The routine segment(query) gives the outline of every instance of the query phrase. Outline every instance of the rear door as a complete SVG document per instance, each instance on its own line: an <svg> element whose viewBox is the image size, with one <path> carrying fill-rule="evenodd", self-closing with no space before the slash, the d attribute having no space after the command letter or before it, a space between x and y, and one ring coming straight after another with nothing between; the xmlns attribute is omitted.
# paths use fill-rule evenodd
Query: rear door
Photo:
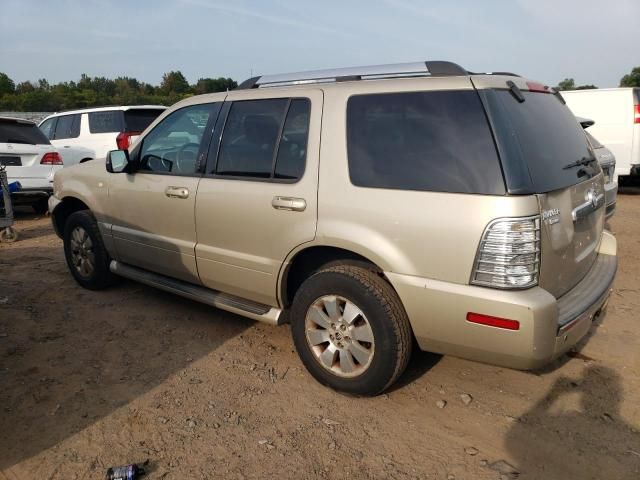
<svg viewBox="0 0 640 480"><path fill-rule="evenodd" d="M282 92L251 92L260 98L246 99L246 92L230 92L214 134L218 142L212 142L206 174L200 182L196 205L196 223L198 239L196 250L198 269L202 283L208 287L266 304L276 305L278 273L285 258L293 249L316 237L318 170L323 95L321 90L297 90L294 98Z"/></svg>
<svg viewBox="0 0 640 480"><path fill-rule="evenodd" d="M81 134L82 145L95 151L96 158L105 158L107 152L118 148L116 140L118 134L124 130L124 114L122 110L105 110L103 111L89 112L83 115L85 118L82 125L82 136Z"/></svg>
<svg viewBox="0 0 640 480"><path fill-rule="evenodd" d="M499 145L508 188L514 187L514 170L521 169L519 176L524 179L519 186L521 193L533 193L537 195L541 214L541 262L540 285L558 298L578 283L587 273L595 260L604 224L604 191L602 171L581 127L575 117L558 96L540 91L527 91L526 87L519 90L521 97L519 102L517 93L507 89L495 89L485 93Z"/></svg>
<svg viewBox="0 0 640 480"><path fill-rule="evenodd" d="M52 171L52 165L41 165L40 161L45 153L55 151L44 134L40 131L36 125L30 122L23 122L18 120L0 119L0 165L4 165L7 170L7 175L10 182L17 180L21 182L23 188L31 188L48 186L48 178Z"/></svg>

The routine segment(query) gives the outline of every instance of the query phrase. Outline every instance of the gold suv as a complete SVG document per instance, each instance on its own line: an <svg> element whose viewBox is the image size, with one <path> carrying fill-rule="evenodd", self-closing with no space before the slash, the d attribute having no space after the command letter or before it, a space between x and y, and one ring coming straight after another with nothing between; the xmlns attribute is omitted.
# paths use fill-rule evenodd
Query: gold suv
<svg viewBox="0 0 640 480"><path fill-rule="evenodd" d="M77 283L88 289L106 288L120 275L272 325L290 322L296 349L309 372L324 385L355 394L377 394L391 385L406 368L414 343L422 349L522 369L535 369L560 356L583 337L606 304L617 267L616 239L603 229L605 219L603 174L578 122L555 90L510 73L474 74L451 62L423 62L265 76L249 79L233 91L192 97L175 104L155 120L128 150L111 151L104 162L91 162L57 172L50 207L54 227L63 240L68 266Z"/></svg>

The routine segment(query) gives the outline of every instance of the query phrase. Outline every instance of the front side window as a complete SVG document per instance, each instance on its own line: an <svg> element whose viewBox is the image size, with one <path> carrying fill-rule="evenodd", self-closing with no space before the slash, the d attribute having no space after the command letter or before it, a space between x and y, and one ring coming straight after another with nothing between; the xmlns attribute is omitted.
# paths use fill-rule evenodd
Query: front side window
<svg viewBox="0 0 640 480"><path fill-rule="evenodd" d="M123 112L118 110L113 110L111 111L106 111L92 112L88 114L89 126L90 133L94 134L101 133L112 133L124 131L123 124Z"/></svg>
<svg viewBox="0 0 640 480"><path fill-rule="evenodd" d="M195 105L176 110L165 118L143 139L139 157L139 170L143 171L181 175L193 175L197 169L197 158L204 135L206 126L217 105L212 103Z"/></svg>
<svg viewBox="0 0 640 480"><path fill-rule="evenodd" d="M271 179L296 180L302 176L305 166L310 110L310 103L308 99L293 99L282 98L274 99L240 101L234 102L227 117L215 174L219 175Z"/></svg>
<svg viewBox="0 0 640 480"><path fill-rule="evenodd" d="M80 133L80 114L75 114L73 115L64 115L59 117L55 127L55 134L54 139L58 140L61 139L77 138Z"/></svg>
<svg viewBox="0 0 640 480"><path fill-rule="evenodd" d="M53 138L55 131L55 123L57 119L57 118L54 117L47 120L42 123L39 127L40 129L45 135L48 139L53 139Z"/></svg>
<svg viewBox="0 0 640 480"><path fill-rule="evenodd" d="M357 186L376 188L503 195L505 188L499 160L490 129L480 100L475 90L457 91L406 92L362 95L350 97L347 106L347 139L349 172L352 183Z"/></svg>

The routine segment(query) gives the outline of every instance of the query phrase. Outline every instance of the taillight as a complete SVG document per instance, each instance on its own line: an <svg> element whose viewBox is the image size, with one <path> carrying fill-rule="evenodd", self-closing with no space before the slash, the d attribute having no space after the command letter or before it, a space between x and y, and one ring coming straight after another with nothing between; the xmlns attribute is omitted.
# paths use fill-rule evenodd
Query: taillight
<svg viewBox="0 0 640 480"><path fill-rule="evenodd" d="M139 135L141 132L120 132L116 138L117 146L119 150L127 150L130 145L130 137Z"/></svg>
<svg viewBox="0 0 640 480"><path fill-rule="evenodd" d="M538 82L528 81L527 80L526 84L529 89L529 91L536 92L551 93L550 88Z"/></svg>
<svg viewBox="0 0 640 480"><path fill-rule="evenodd" d="M638 105L634 105L634 124L640 124L640 104Z"/></svg>
<svg viewBox="0 0 640 480"><path fill-rule="evenodd" d="M506 319L472 312L468 312L466 317L467 321L473 323L511 330L519 330L520 326L519 322L515 320Z"/></svg>
<svg viewBox="0 0 640 480"><path fill-rule="evenodd" d="M63 165L63 161L61 157L58 152L47 152L42 158L40 164L43 165Z"/></svg>
<svg viewBox="0 0 640 480"><path fill-rule="evenodd" d="M507 218L494 220L486 227L479 246L471 279L471 283L477 285L503 289L528 288L538 284L538 280L540 261L540 216L517 218Z"/></svg>

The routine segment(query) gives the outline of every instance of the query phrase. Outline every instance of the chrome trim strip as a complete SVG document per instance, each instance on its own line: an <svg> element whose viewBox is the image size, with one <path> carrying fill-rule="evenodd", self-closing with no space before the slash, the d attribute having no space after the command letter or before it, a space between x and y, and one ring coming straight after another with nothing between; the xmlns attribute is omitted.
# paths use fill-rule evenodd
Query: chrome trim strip
<svg viewBox="0 0 640 480"><path fill-rule="evenodd" d="M580 219L584 218L590 214L603 206L605 202L605 196L602 192L601 194L596 195L595 200L588 200L578 206L572 210L572 218L574 222Z"/></svg>

